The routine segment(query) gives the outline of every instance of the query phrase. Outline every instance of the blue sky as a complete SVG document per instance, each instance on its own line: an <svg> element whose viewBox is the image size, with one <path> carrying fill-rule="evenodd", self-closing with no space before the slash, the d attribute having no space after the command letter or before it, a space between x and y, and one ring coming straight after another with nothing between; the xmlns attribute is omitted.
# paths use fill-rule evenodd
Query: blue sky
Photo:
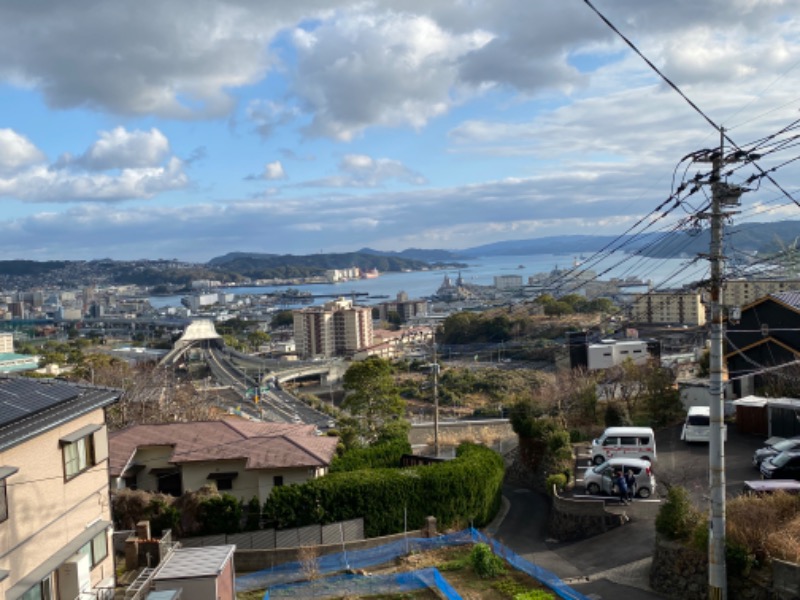
<svg viewBox="0 0 800 600"><path fill-rule="evenodd" d="M674 168L687 153L718 143L713 129L643 63L582 1L536 2L517 0L255 1L115 1L1 3L0 7L0 259L175 258L200 262L231 251L302 254L360 249L464 248L497 241L567 234L621 234L670 195ZM714 121L724 125L740 145L773 133L799 119L800 0L726 0L650 2L597 0L593 3ZM740 220L800 219L799 207L766 183L746 196ZM797 194L799 173L792 162L774 174L783 188ZM795 157L791 145L763 159L765 169Z"/></svg>

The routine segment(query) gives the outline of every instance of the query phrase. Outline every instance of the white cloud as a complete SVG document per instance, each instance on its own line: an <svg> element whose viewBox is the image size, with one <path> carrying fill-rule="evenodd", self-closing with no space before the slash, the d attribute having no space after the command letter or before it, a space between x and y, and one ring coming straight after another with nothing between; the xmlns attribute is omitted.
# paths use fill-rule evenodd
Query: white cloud
<svg viewBox="0 0 800 600"><path fill-rule="evenodd" d="M368 14L364 13L348 13L323 23L311 32L296 29L294 39L298 55L297 71L293 80L292 91L313 116L308 133L348 141L367 127L378 125L393 127L401 126L422 127L431 119L446 112L454 104L453 89L457 84L457 72L454 62L466 53L487 43L492 36L480 30L456 36L442 29L428 17L403 13Z"/></svg>
<svg viewBox="0 0 800 600"><path fill-rule="evenodd" d="M77 162L89 170L107 170L112 169L152 167L161 164L170 151L169 143L166 137L158 130L154 128L147 132L138 130L129 132L121 126L112 130L100 132L100 139L91 146Z"/></svg>
<svg viewBox="0 0 800 600"><path fill-rule="evenodd" d="M45 161L45 155L32 143L24 136L11 129L0 129L0 175L14 172L30 165Z"/></svg>
<svg viewBox="0 0 800 600"><path fill-rule="evenodd" d="M274 180L285 179L286 175L283 167L280 161L274 161L266 164L264 169L263 178L267 180Z"/></svg>
<svg viewBox="0 0 800 600"><path fill-rule="evenodd" d="M169 155L169 141L156 128L148 132L137 131L129 132L120 127L108 132L101 132L99 140L76 160L66 153L55 165L46 165L45 156L27 140L10 130L0 130L0 156L6 157L0 165L14 168L0 168L0 195L15 198L24 202L70 202L91 201L110 202L152 198L165 191L186 187L189 181L184 171L183 161Z"/></svg>
<svg viewBox="0 0 800 600"><path fill-rule="evenodd" d="M428 182L425 177L404 165L400 161L384 158L375 159L367 155L357 154L344 155L338 166L340 174L326 178L304 182L302 187L330 187L341 188L345 187L362 188L369 188L380 187L391 181L415 185L422 185Z"/></svg>

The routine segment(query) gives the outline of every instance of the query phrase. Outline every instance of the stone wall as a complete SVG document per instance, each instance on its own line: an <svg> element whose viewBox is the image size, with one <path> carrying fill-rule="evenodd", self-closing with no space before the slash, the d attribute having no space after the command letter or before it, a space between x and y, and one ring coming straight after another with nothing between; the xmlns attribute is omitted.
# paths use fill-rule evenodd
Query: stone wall
<svg viewBox="0 0 800 600"><path fill-rule="evenodd" d="M628 522L629 518L625 513L617 514L606 509L604 500L578 500L560 497L555 492L553 499L548 525L549 535L560 541L573 541L595 536Z"/></svg>
<svg viewBox="0 0 800 600"><path fill-rule="evenodd" d="M685 600L705 600L709 597L708 578L708 554L681 544L657 538L650 574L650 585L654 590L670 597ZM728 576L728 598L738 600L765 600L778 598L788 600L797 596L776 595L771 588L771 579L769 573L756 572L746 578L733 576Z"/></svg>

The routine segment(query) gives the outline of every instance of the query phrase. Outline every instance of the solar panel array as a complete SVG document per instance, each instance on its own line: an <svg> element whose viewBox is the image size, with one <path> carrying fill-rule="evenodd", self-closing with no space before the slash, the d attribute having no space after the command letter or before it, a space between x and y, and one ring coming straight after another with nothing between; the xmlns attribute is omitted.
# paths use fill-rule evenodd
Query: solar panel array
<svg viewBox="0 0 800 600"><path fill-rule="evenodd" d="M74 399L80 395L80 390L76 387L65 382L50 380L45 381L25 378L11 377L4 378L0 376L0 426L6 425Z"/></svg>

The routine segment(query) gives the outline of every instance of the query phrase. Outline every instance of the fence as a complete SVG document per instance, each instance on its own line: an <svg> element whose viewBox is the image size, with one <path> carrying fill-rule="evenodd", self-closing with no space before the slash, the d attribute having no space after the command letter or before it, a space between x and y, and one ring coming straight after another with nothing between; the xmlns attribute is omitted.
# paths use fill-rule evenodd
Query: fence
<svg viewBox="0 0 800 600"><path fill-rule="evenodd" d="M350 571L388 563L396 558L410 553L457 545L462 545L482 542L490 545L495 553L501 556L515 568L526 573L547 587L564 600L589 600L586 596L574 590L553 573L528 561L493 539L474 529L469 529L433 538L410 538L393 542L379 547L318 557L314 561L314 571L322 577L313 581L306 581L308 566L296 561L275 566L269 569L237 576L236 591L240 592L265 589L264 600L288 599L331 598L354 595L399 593L425 587L438 590L447 600L459 600L460 596L435 569L381 576L339 575L343 571Z"/></svg>
<svg viewBox="0 0 800 600"><path fill-rule="evenodd" d="M324 525L314 525L298 528L282 530L262 530L233 534L224 534L186 538L180 540L183 547L196 547L235 544L238 549L261 549L265 550L334 544L364 540L364 524L362 518Z"/></svg>

